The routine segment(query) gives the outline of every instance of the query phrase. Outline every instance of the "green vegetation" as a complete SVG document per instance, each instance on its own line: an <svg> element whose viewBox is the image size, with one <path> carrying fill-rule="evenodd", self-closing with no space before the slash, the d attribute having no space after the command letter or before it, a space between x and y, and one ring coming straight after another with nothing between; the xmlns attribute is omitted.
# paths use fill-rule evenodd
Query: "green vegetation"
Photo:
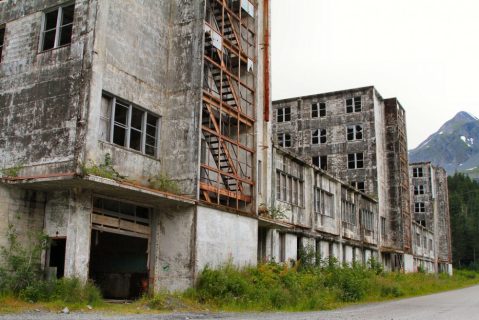
<svg viewBox="0 0 479 320"><path fill-rule="evenodd" d="M280 205L276 206L273 205L269 207L265 206L267 205L263 203L259 205L259 213L272 219L278 220L282 219L287 218L286 213L285 215L286 210L287 209Z"/></svg>
<svg viewBox="0 0 479 320"><path fill-rule="evenodd" d="M42 251L48 246L48 238L44 235L40 234L27 236L29 239L26 244L19 241L14 227L10 224L7 235L8 243L6 247L0 247L0 260L2 263L0 266L0 301L4 301L10 299L19 299L24 301L33 302L41 301L46 302L54 302L70 304L99 304L101 301L101 296L99 290L90 283L83 284L77 279L43 280L43 275L41 271L39 259Z"/></svg>
<svg viewBox="0 0 479 320"><path fill-rule="evenodd" d="M18 176L20 172L22 168L23 170L23 166L22 164L18 164L12 167L6 168L1 169L0 172L2 177L18 177Z"/></svg>
<svg viewBox="0 0 479 320"><path fill-rule="evenodd" d="M458 173L448 179L449 197L451 222L452 244L453 260L456 267L465 268L474 268L479 270L479 183L472 180L466 175Z"/></svg>
<svg viewBox="0 0 479 320"><path fill-rule="evenodd" d="M171 193L176 194L180 194L181 190L177 182L172 180L166 173L161 173L149 179L150 188L157 190Z"/></svg>
<svg viewBox="0 0 479 320"><path fill-rule="evenodd" d="M269 311L273 310L292 311L302 311L331 309L351 303L380 301L392 299L433 293L458 288L479 283L479 277L474 271L458 271L455 276L441 275L437 276L420 273L413 274L385 273L377 268L369 268L356 264L339 268L335 261L323 261L314 268L300 268L300 262L292 267L272 263L241 269L228 265L216 270L206 268L201 274L196 288L185 292L185 297L195 300L214 309L237 311ZM373 261L373 265L378 265Z"/></svg>
<svg viewBox="0 0 479 320"><path fill-rule="evenodd" d="M81 169L82 171L82 175L91 175L119 181L127 178L121 175L114 169L112 160L111 155L107 153L104 158L104 163L97 165L92 161L91 161L90 165L83 165Z"/></svg>

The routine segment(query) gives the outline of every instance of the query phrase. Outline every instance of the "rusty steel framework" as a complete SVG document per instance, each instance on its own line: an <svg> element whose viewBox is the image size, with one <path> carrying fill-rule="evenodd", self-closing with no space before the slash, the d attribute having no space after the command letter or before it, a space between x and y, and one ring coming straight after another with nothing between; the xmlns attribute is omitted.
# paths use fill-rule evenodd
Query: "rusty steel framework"
<svg viewBox="0 0 479 320"><path fill-rule="evenodd" d="M203 62L204 66L201 128L202 128L200 184L200 196L202 201L246 211L253 200L254 178L253 180L254 164L255 85L256 61L256 24L254 16L257 11L253 2L246 0L207 0L205 6L205 19L204 23L205 41Z"/></svg>

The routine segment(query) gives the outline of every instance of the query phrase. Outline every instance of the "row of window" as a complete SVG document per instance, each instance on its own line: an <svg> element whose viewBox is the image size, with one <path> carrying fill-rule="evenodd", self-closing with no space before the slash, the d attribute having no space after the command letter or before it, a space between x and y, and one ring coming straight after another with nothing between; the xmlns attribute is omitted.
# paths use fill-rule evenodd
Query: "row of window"
<svg viewBox="0 0 479 320"><path fill-rule="evenodd" d="M352 125L347 127L347 141L354 141L363 140L363 125ZM327 143L327 129L317 129L312 131L311 140L312 145L323 144ZM292 143L291 134L287 133L280 133L277 135L278 139L278 144L282 147L291 147Z"/></svg>
<svg viewBox="0 0 479 320"><path fill-rule="evenodd" d="M362 101L360 96L356 96L358 97L350 98L345 100L346 113L354 113L362 111ZM326 102L316 102L311 104L311 118L317 118L326 117ZM291 121L291 107L277 108L277 121L278 123Z"/></svg>
<svg viewBox="0 0 479 320"><path fill-rule="evenodd" d="M334 198L333 194L330 193L323 190L319 188L315 188L314 201L315 212L318 214L325 215L325 216L334 217Z"/></svg>
<svg viewBox="0 0 479 320"><path fill-rule="evenodd" d="M304 196L303 192L304 188L304 182L298 178L277 169L276 176L277 201L278 200L301 207L305 206L304 205Z"/></svg>
<svg viewBox="0 0 479 320"><path fill-rule="evenodd" d="M67 4L44 11L42 19L39 48L40 52L68 45L71 43L73 30L74 16L74 4L69 2ZM2 55L5 44L5 37L6 29L5 26L0 27L0 63L2 60Z"/></svg>
<svg viewBox="0 0 479 320"><path fill-rule="evenodd" d="M429 241L426 240L428 240L426 236L423 236L422 241L421 240L421 235L418 233L416 233L416 244L418 247L422 247L421 246L425 249L427 249L427 242L429 245L429 251L432 251L433 249L433 244L432 239L429 239Z"/></svg>

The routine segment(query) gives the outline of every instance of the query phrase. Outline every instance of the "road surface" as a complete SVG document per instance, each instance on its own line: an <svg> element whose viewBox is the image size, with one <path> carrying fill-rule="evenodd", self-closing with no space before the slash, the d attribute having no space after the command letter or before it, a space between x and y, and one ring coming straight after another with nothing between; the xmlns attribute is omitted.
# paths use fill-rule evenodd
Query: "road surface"
<svg viewBox="0 0 479 320"><path fill-rule="evenodd" d="M101 319L108 320L149 320L218 319L241 320L261 319L270 320L288 320L292 319L299 320L470 320L479 320L479 285L469 288L432 295L383 303L371 304L350 307L338 310L332 311L301 313L261 313L239 314L174 314L152 315L109 316L91 313L85 314L67 314L32 313L0 316L0 320L83 320Z"/></svg>

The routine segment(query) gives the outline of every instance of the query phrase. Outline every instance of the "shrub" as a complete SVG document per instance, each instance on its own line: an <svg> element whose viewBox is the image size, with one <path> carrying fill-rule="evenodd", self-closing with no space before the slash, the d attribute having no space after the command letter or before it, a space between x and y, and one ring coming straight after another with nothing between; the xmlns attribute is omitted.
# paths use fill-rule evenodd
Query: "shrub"
<svg viewBox="0 0 479 320"><path fill-rule="evenodd" d="M104 158L104 162L102 164L96 165L92 160L90 165L86 165L82 166L81 170L83 175L92 175L114 180L123 180L127 177L121 175L114 169L113 165L113 161L110 154L106 153Z"/></svg>
<svg viewBox="0 0 479 320"><path fill-rule="evenodd" d="M176 194L180 194L181 190L177 182L172 180L166 173L161 173L149 179L150 188L157 190L171 193Z"/></svg>

